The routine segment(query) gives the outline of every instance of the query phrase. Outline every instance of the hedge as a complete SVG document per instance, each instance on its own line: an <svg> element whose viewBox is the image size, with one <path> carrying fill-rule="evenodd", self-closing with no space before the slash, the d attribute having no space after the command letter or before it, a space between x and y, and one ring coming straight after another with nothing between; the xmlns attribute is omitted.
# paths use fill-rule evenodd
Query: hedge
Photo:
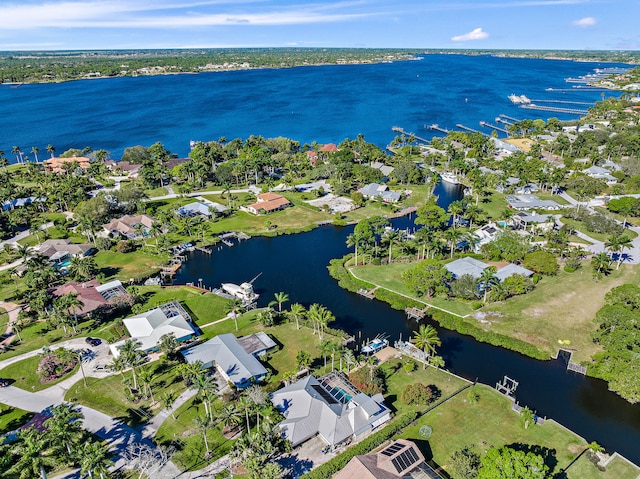
<svg viewBox="0 0 640 479"><path fill-rule="evenodd" d="M304 475L304 479L329 479L339 471L343 469L352 458L358 455L367 454L410 424L417 419L418 413L414 411L402 415L397 417L381 430L373 434L362 441L333 458L324 464Z"/></svg>

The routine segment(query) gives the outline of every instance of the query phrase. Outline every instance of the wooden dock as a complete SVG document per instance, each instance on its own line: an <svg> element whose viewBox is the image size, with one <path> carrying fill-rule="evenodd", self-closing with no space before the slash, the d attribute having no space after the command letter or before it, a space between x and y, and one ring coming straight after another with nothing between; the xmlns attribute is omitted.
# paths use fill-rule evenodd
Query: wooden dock
<svg viewBox="0 0 640 479"><path fill-rule="evenodd" d="M414 308L410 307L405 308L405 313L409 319L421 320L425 317L428 306L423 309Z"/></svg>
<svg viewBox="0 0 640 479"><path fill-rule="evenodd" d="M164 266L161 271L160 274L163 276L171 276L175 275L180 268L181 267L181 263L175 263L168 266Z"/></svg>
<svg viewBox="0 0 640 479"><path fill-rule="evenodd" d="M206 254L212 254L212 249L204 246L195 246L195 250L200 251Z"/></svg>
<svg viewBox="0 0 640 479"><path fill-rule="evenodd" d="M439 125L437 124L433 124L428 127L431 130L438 131L447 134L449 133L449 130L439 127Z"/></svg>
<svg viewBox="0 0 640 479"><path fill-rule="evenodd" d="M456 127L464 131L467 131L473 133L479 133L488 137L491 136L483 132L473 129L462 124L456 124Z"/></svg>
<svg viewBox="0 0 640 479"><path fill-rule="evenodd" d="M484 121L480 121L479 124L484 127L490 128L495 130L500 131L506 134L509 134L508 130L505 129L500 127L496 126Z"/></svg>
<svg viewBox="0 0 640 479"><path fill-rule="evenodd" d="M405 131L402 127L392 126L392 131L399 133L423 142L427 144L430 144L430 140L420 137L413 133Z"/></svg>
<svg viewBox="0 0 640 479"><path fill-rule="evenodd" d="M357 294L358 294L369 299L375 299L375 295L374 292L376 288L369 290L362 288L361 288L357 290Z"/></svg>

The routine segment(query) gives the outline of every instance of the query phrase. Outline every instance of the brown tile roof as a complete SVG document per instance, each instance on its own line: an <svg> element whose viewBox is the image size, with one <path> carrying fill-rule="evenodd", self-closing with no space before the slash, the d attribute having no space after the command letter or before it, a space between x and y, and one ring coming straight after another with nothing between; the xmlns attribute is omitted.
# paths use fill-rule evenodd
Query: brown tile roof
<svg viewBox="0 0 640 479"><path fill-rule="evenodd" d="M63 168L63 164L77 162L79 167L83 169L88 169L90 166L90 162L89 158L85 157L72 157L68 158L54 157L48 159L44 161L45 170L49 172L55 173L59 173L67 171Z"/></svg>
<svg viewBox="0 0 640 479"><path fill-rule="evenodd" d="M257 198L258 202L277 200L279 200L283 198L283 196L273 192L268 192L257 195Z"/></svg>
<svg viewBox="0 0 640 479"><path fill-rule="evenodd" d="M424 465L425 460L423 455L414 443L410 441L402 439L398 439L388 446L376 453L365 455L356 456L340 471L334 477L334 479L395 479L407 477L412 477L411 472L419 466Z"/></svg>
<svg viewBox="0 0 640 479"><path fill-rule="evenodd" d="M95 288L101 284L96 279L82 283L71 281L55 288L51 292L53 296L60 297L69 294L77 294L80 301L84 303L82 309L77 311L77 315L81 316L90 312L107 303L105 299Z"/></svg>
<svg viewBox="0 0 640 479"><path fill-rule="evenodd" d="M270 212L278 209L282 207L290 204L289 200L283 197L275 199L266 201L259 201L255 203L248 206L258 212L263 209L266 212Z"/></svg>
<svg viewBox="0 0 640 479"><path fill-rule="evenodd" d="M122 234L127 235L134 234L135 230L134 225L141 224L146 228L150 228L154 221L150 216L142 214L143 215L126 215L122 217L113 219L108 223L103 225L103 228L109 232L116 231Z"/></svg>
<svg viewBox="0 0 640 479"><path fill-rule="evenodd" d="M319 150L319 151L326 152L335 152L339 151L339 150L335 144L331 143L330 143L322 146Z"/></svg>

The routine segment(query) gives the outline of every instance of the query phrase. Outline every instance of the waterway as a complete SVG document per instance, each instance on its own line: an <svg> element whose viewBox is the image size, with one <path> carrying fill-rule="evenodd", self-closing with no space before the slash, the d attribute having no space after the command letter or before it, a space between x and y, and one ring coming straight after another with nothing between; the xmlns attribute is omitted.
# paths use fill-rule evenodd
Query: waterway
<svg viewBox="0 0 640 479"><path fill-rule="evenodd" d="M195 251L179 272L175 280L177 284L202 281L207 287L217 287L223 282L241 283L263 273L254 285L261 295L260 304L264 305L273 300L276 292L287 292L291 303L298 302L306 306L312 303L322 303L335 314L337 322L330 324L365 340L379 333L388 333L391 339L408 338L418 326L417 322L407 319L403 312L394 310L385 303L367 299L342 289L328 274L327 267L331 259L342 257L347 253L346 238L354 227L335 227L330 225L321 227L307 233L269 238L254 238L230 248L226 247L210 256ZM607 389L605 382L566 371L566 363L560 359L553 361L538 361L513 352L476 341L472 338L441 328L434 324L443 343L439 350L451 372L492 386L506 374L520 382L515 396L519 402L537 411L539 415L552 418L576 432L590 442L595 440L610 451L617 451L640 465L640 405L631 405ZM444 208L461 194L458 187L440 183L435 192ZM414 228L412 217L404 217L392 221L396 228Z"/></svg>

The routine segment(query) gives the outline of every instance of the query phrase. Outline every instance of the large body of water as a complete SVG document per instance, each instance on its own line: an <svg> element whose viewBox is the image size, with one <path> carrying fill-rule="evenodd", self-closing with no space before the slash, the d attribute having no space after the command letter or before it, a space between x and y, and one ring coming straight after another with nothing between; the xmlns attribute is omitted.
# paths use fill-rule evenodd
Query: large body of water
<svg viewBox="0 0 640 479"><path fill-rule="evenodd" d="M401 337L407 339L418 326L417 322L407 319L403 312L394 310L384 303L368 299L342 289L328 274L327 267L331 259L344 256L349 250L346 246L346 238L353 227L324 226L308 233L270 238L255 238L216 252L211 256L193 252L174 279L176 284L201 281L207 287L217 287L224 282L241 283L263 273L255 283L256 291L261 294L260 306L273 301L275 293L282 291L289 295L290 303L299 302L306 306L317 302L329 308L338 319L331 326L346 330L363 341L380 333L387 333L393 341ZM595 440L610 451L616 451L640 464L640 405L631 405L607 389L605 382L566 371L566 360L538 361L504 349L477 342L472 338L441 328L435 324L442 342L439 352L444 358L448 369L466 378L493 385L506 375L520 382L515 396L519 402L537 411L540 415L550 417L576 432L590 442ZM444 208L461 194L458 188L440 182L435 192ZM413 218L406 217L394 220L394 227L413 228Z"/></svg>
<svg viewBox="0 0 640 479"><path fill-rule="evenodd" d="M457 122L476 129L480 120L492 122L501 113L520 119L557 117L570 120L577 116L520 110L507 99L508 94L526 94L529 98L592 102L601 99L601 91L572 90L563 78L591 73L594 68L613 65L552 60L511 59L486 56L430 55L419 61L371 65L305 67L286 70L267 70L79 81L60 84L26 85L16 88L0 85L0 111L4 118L0 139L0 147L11 161L11 148L17 144L32 160L31 147L37 146L45 157L46 144L53 144L59 153L71 147L107 148L117 160L125 147L139 144L148 146L159 140L178 155L187 155L189 141L262 135L266 137L285 136L303 142L337 142L361 134L383 148L393 137L392 125L429 138L435 134L426 128L433 123L453 130ZM203 281L208 286L245 281L263 272L256 285L267 302L279 291L287 292L293 302L324 304L337 315L337 325L364 338L383 332L406 338L416 325L388 306L342 290L326 273L329 260L346 254L345 238L351 229L326 226L309 233L283 237L254 239L207 257L196 252L177 277L177 282ZM492 385L506 374L520 381L517 396L520 402L560 421L589 440L595 440L640 464L640 406L631 406L609 391L603 382L566 372L562 361L539 362L443 329L439 331L443 343L441 352L450 368L460 375ZM447 205L459 192L439 186L440 204ZM411 218L395 220L397 227L411 226Z"/></svg>
<svg viewBox="0 0 640 479"><path fill-rule="evenodd" d="M517 109L507 98L510 93L524 94L533 99L556 99L592 103L600 98L601 92L572 89L563 79L589 73L607 64L459 55L426 55L423 60L381 64L304 67L282 70L260 70L77 81L58 84L23 85L18 88L0 85L0 110L4 119L0 140L0 147L11 160L11 148L17 145L33 160L32 147L37 146L43 155L47 144L53 144L58 154L71 147L110 150L114 159L119 159L125 147L139 144L147 146L161 140L169 150L182 156L188 153L190 140L215 140L221 136L245 138L253 134L268 137L285 136L304 143L335 143L364 134L365 138L383 147L394 137L390 127L395 125L430 139L435 134L426 128L433 123L452 130L459 123L477 129L481 120L495 123L493 118L502 113L519 119L556 117L567 120L576 116Z"/></svg>

